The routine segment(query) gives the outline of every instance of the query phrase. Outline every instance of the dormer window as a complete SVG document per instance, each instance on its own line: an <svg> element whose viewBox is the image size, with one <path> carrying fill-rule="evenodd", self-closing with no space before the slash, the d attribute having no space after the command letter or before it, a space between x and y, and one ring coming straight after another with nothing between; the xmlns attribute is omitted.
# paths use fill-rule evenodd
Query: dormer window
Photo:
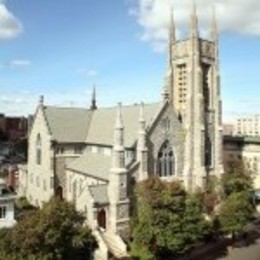
<svg viewBox="0 0 260 260"><path fill-rule="evenodd" d="M38 134L36 142L36 162L39 166L41 164L42 158L42 143L40 134Z"/></svg>

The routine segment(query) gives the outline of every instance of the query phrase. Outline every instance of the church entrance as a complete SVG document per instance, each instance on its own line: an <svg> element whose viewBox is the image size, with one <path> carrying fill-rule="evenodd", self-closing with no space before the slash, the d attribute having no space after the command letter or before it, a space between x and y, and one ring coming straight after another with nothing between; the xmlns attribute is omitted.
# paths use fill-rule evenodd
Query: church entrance
<svg viewBox="0 0 260 260"><path fill-rule="evenodd" d="M106 213L104 209L100 209L102 210L99 210L97 214L97 218L98 226L101 228L105 229L106 227Z"/></svg>
<svg viewBox="0 0 260 260"><path fill-rule="evenodd" d="M56 189L56 195L59 199L63 199L63 188L59 185Z"/></svg>

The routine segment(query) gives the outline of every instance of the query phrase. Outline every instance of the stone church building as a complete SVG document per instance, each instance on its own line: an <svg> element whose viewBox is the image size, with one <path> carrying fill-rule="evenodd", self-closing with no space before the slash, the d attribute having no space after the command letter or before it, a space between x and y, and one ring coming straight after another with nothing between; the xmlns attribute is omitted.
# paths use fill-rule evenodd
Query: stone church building
<svg viewBox="0 0 260 260"><path fill-rule="evenodd" d="M99 229L114 235L119 243L119 235L124 235L129 226L129 191L132 183L141 181L156 175L166 181L176 179L181 181L186 189L193 191L199 188L203 189L209 175L219 176L223 171L222 158L222 128L217 23L213 15L209 39L202 39L199 34L198 21L195 7L191 14L188 38L179 40L175 36L175 26L173 16L170 23L168 48L167 71L161 97L157 103L125 106L120 105L109 108L98 108L96 102L96 94L94 89L90 108L74 108L46 106L42 97L35 113L34 120L29 137L29 155L27 168L20 172L20 194L25 195L32 204L41 207L43 202L48 201L52 195L56 195L74 203L77 209L85 214L88 225L95 230ZM113 240L111 235L107 240Z"/></svg>

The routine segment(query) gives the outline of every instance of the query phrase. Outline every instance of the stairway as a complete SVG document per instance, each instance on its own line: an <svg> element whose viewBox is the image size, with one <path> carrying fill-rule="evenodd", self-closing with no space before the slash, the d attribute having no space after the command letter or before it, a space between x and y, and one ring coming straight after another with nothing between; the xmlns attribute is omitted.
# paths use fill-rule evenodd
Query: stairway
<svg viewBox="0 0 260 260"><path fill-rule="evenodd" d="M104 241L108 248L108 251L117 259L130 259L129 255L127 253L126 246L124 242L122 241L121 237L116 234L113 233L108 231L103 231L105 232L101 232L102 237Z"/></svg>

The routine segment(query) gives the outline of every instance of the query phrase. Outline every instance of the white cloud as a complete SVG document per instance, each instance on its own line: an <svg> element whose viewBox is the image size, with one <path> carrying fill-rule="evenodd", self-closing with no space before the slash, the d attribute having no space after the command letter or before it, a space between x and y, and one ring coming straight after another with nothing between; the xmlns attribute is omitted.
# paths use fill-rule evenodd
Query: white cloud
<svg viewBox="0 0 260 260"><path fill-rule="evenodd" d="M196 2L200 25L200 27L204 29L209 27L210 19L212 16L212 8L215 7L216 13L218 20L220 31L225 31L256 36L260 36L260 1L258 0L210 0L197 0ZM180 36L180 31L186 30L192 3L194 1L188 0L137 0L137 4L130 10L130 14L136 16L138 22L143 28L143 32L141 36L142 40L151 42L154 48L160 50L167 38L167 30L170 15L169 8L171 2L174 9L174 13L176 24L178 29L178 33Z"/></svg>
<svg viewBox="0 0 260 260"><path fill-rule="evenodd" d="M18 34L22 32L22 25L20 21L8 10L4 2L2 1L0 1L0 40L3 40L13 38L17 36Z"/></svg>
<svg viewBox="0 0 260 260"><path fill-rule="evenodd" d="M3 66L3 67L14 68L18 68L20 69L25 68L29 66L30 66L31 62L28 60L16 59L18 60L12 60L8 62L6 62Z"/></svg>
<svg viewBox="0 0 260 260"><path fill-rule="evenodd" d="M82 69L78 69L77 72L77 73L89 76L89 77L93 77L98 75L98 71L94 69L86 69L80 68Z"/></svg>

